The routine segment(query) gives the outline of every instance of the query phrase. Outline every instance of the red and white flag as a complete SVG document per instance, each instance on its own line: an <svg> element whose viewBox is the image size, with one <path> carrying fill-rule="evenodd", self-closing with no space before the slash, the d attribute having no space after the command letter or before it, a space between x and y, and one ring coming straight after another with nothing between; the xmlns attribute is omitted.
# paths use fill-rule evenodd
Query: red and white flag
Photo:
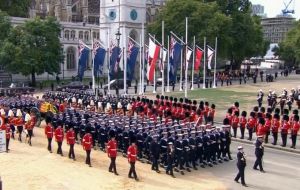
<svg viewBox="0 0 300 190"><path fill-rule="evenodd" d="M211 62L214 55L214 51L209 47L207 49L207 57L208 65L208 69L211 70Z"/></svg>
<svg viewBox="0 0 300 190"><path fill-rule="evenodd" d="M149 50L148 59L147 72L147 76L148 80L152 83L154 82L155 66L160 53L160 46L154 43L150 37L149 40Z"/></svg>
<svg viewBox="0 0 300 190"><path fill-rule="evenodd" d="M194 68L196 71L199 70L201 64L201 60L203 55L203 51L198 48L196 48L195 62L194 67Z"/></svg>

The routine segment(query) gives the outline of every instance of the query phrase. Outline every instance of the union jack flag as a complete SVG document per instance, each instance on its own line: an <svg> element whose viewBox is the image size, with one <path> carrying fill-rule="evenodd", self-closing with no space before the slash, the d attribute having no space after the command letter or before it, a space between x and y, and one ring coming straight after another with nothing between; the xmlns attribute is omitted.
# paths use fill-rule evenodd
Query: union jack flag
<svg viewBox="0 0 300 190"><path fill-rule="evenodd" d="M115 72L117 72L119 67L119 64L121 60L123 53L122 49L120 47L119 49L119 55L116 63L114 69Z"/></svg>
<svg viewBox="0 0 300 190"><path fill-rule="evenodd" d="M81 56L82 52L85 48L86 46L82 40L79 40L78 51L79 58Z"/></svg>
<svg viewBox="0 0 300 190"><path fill-rule="evenodd" d="M174 47L177 42L173 36L171 36L170 43L170 57L173 58L174 54Z"/></svg>
<svg viewBox="0 0 300 190"><path fill-rule="evenodd" d="M127 54L128 52L127 57L129 58L131 54L132 50L132 49L134 46L134 42L133 41L129 39L128 45L128 49Z"/></svg>
<svg viewBox="0 0 300 190"><path fill-rule="evenodd" d="M101 45L100 41L96 40L93 45L93 55L95 56L97 52L97 51L101 46Z"/></svg>

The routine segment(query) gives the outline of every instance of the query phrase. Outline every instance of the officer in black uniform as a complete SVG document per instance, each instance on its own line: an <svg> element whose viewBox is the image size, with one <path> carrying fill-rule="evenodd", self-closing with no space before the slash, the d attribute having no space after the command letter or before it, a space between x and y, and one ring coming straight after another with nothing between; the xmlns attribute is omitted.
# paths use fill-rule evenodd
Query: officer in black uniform
<svg viewBox="0 0 300 190"><path fill-rule="evenodd" d="M262 161L264 153L263 140L263 136L258 136L258 137L255 143L255 153L256 159L255 163L253 167L254 170L258 170L257 167L259 166L261 172L265 173L265 172L262 165Z"/></svg>
<svg viewBox="0 0 300 190"><path fill-rule="evenodd" d="M239 183L239 179L241 178L241 184L246 187L247 187L246 183L245 182L245 178L244 173L246 165L246 160L245 155L243 151L243 147L241 146L239 146L238 149L239 152L237 154L237 167L239 171L237 175L234 180L238 183Z"/></svg>
<svg viewBox="0 0 300 190"><path fill-rule="evenodd" d="M187 171L190 172L191 172L189 162L190 149L188 135L187 137L187 133L184 133L184 137L182 142L183 148L183 157L185 166Z"/></svg>
<svg viewBox="0 0 300 190"><path fill-rule="evenodd" d="M180 170L181 174L184 175L184 171L183 173L184 168L183 165L184 165L183 152L182 136L184 135L181 134L176 135L178 136L177 140L175 142L175 149L174 154L175 152L176 166L175 171L179 171ZM179 170L178 169L179 167Z"/></svg>
<svg viewBox="0 0 300 190"><path fill-rule="evenodd" d="M203 142L202 133L200 132L199 131L196 137L196 150L197 160L199 160L200 166L200 167L204 168L205 167L203 161Z"/></svg>
<svg viewBox="0 0 300 190"><path fill-rule="evenodd" d="M157 139L157 135L156 135L152 137L152 141L150 145L150 149L152 161L152 168L150 168L158 173L160 173L158 164L158 160L160 155L160 145L158 143Z"/></svg>
<svg viewBox="0 0 300 190"><path fill-rule="evenodd" d="M173 173L174 154L174 151L175 153L174 147L172 142L170 142L168 143L167 154L167 165L166 174L171 175L174 179L175 177Z"/></svg>

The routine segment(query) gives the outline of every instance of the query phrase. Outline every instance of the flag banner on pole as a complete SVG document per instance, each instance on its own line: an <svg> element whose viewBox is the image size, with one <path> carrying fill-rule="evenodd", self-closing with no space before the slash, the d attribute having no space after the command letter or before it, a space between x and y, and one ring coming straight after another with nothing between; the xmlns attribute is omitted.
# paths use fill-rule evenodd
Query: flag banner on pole
<svg viewBox="0 0 300 190"><path fill-rule="evenodd" d="M192 54L192 50L189 50L188 48L186 55L186 66L188 69L188 65Z"/></svg>
<svg viewBox="0 0 300 190"><path fill-rule="evenodd" d="M109 70L110 80L116 79L115 78L115 74L116 76L118 69L117 71L118 67L118 62L120 58L119 59L120 55L119 57L121 51L122 50L113 43L111 43L110 54L110 65Z"/></svg>
<svg viewBox="0 0 300 190"><path fill-rule="evenodd" d="M170 43L169 62L169 80L172 82L176 82L176 76L178 67L180 64L181 59L181 55L182 45L176 41L174 37L171 37Z"/></svg>
<svg viewBox="0 0 300 190"><path fill-rule="evenodd" d="M150 82L153 83L154 79L155 66L158 58L159 56L160 50L160 46L154 43L150 37L149 39L149 48L148 59L148 63L147 68L148 66L147 73L147 77Z"/></svg>
<svg viewBox="0 0 300 190"><path fill-rule="evenodd" d="M203 51L198 48L196 48L195 59L196 57L195 61L194 68L197 72L198 71L201 65L202 55L203 57Z"/></svg>
<svg viewBox="0 0 300 190"><path fill-rule="evenodd" d="M134 75L134 71L137 58L139 52L139 48L135 46L133 42L129 38L128 47L127 64L127 80L132 81Z"/></svg>
<svg viewBox="0 0 300 190"><path fill-rule="evenodd" d="M211 62L214 55L214 51L208 46L207 51L207 57L208 69L211 70Z"/></svg>
<svg viewBox="0 0 300 190"><path fill-rule="evenodd" d="M93 51L94 67L94 76L97 76L98 72L101 76L103 72L103 68L106 52L106 51L102 46L101 48L101 44L100 41L96 40L93 45Z"/></svg>
<svg viewBox="0 0 300 190"><path fill-rule="evenodd" d="M86 69L88 58L89 53L89 49L87 45L85 44L84 44L80 39L78 49L79 53L78 56L79 54L78 63L78 76L80 80L81 81L82 81L84 74L84 72Z"/></svg>
<svg viewBox="0 0 300 190"><path fill-rule="evenodd" d="M159 63L158 67L159 65L159 69L162 73L164 69L164 67L163 69L164 65L163 63L166 61L167 54L167 50L162 48L159 50L161 51L160 56L162 53L162 59L163 60L159 59Z"/></svg>

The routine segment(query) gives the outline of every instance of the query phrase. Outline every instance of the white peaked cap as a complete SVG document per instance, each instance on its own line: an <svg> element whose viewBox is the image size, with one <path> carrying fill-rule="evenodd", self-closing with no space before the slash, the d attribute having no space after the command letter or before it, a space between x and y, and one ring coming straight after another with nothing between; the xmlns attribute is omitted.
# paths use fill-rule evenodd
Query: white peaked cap
<svg viewBox="0 0 300 190"><path fill-rule="evenodd" d="M127 105L127 110L132 110L132 105L130 104Z"/></svg>

